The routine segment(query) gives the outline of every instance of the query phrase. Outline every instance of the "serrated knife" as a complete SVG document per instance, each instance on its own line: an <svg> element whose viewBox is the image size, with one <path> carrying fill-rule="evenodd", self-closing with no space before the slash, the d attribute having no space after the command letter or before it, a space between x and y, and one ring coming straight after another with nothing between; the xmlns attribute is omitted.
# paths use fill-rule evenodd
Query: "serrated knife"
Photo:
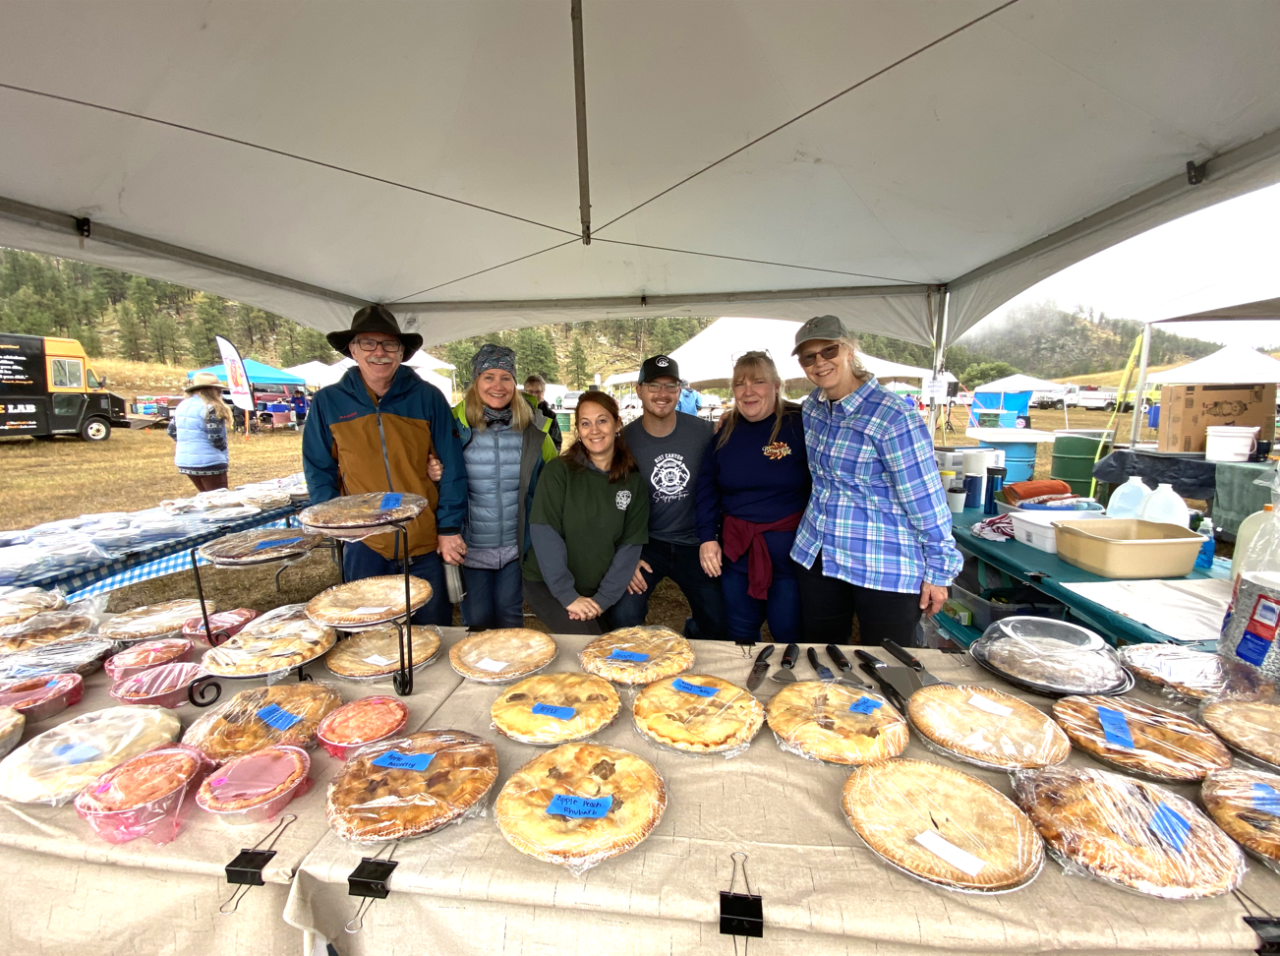
<svg viewBox="0 0 1280 956"><path fill-rule="evenodd" d="M755 691L762 682L769 669L768 660L774 651L775 645L768 643L756 658L746 685L748 690Z"/></svg>

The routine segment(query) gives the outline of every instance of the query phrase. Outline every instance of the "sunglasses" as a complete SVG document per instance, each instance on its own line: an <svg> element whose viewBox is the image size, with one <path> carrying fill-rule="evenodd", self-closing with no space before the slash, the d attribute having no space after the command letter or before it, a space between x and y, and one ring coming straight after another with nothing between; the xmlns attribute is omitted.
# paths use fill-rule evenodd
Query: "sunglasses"
<svg viewBox="0 0 1280 956"><path fill-rule="evenodd" d="M815 352L803 353L798 357L799 363L803 368L809 368L816 364L819 356L828 361L833 361L837 358L840 348L840 343L835 343Z"/></svg>
<svg viewBox="0 0 1280 956"><path fill-rule="evenodd" d="M388 341L363 338L358 338L353 340L351 344L357 347L364 352L375 352L380 346L385 353L393 355L398 354L403 351L403 343L397 340L390 340Z"/></svg>

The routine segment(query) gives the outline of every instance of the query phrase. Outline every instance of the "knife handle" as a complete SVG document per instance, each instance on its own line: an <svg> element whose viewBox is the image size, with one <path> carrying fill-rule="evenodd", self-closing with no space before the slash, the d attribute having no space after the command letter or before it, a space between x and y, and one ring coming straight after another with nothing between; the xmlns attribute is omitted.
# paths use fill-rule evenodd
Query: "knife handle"
<svg viewBox="0 0 1280 956"><path fill-rule="evenodd" d="M923 665L913 656L906 650L893 641L885 640L882 645L891 655L901 662L914 670L918 671L923 670Z"/></svg>
<svg viewBox="0 0 1280 956"><path fill-rule="evenodd" d="M755 663L760 664L765 663L771 656L775 648L774 644L771 643L766 645L756 658Z"/></svg>
<svg viewBox="0 0 1280 956"><path fill-rule="evenodd" d="M816 652L813 647L809 647L807 650L808 659L814 671L820 673L820 669L822 666Z"/></svg>
<svg viewBox="0 0 1280 956"><path fill-rule="evenodd" d="M851 665L848 660L835 644L827 644L826 649L827 653L833 661L842 672L848 672L852 670Z"/></svg>
<svg viewBox="0 0 1280 956"><path fill-rule="evenodd" d="M781 661L781 666L789 669L794 668L799 656L799 648L797 643L791 643L787 645Z"/></svg>
<svg viewBox="0 0 1280 956"><path fill-rule="evenodd" d="M865 665L875 668L885 666L883 662L866 651L859 648L854 648L854 655Z"/></svg>

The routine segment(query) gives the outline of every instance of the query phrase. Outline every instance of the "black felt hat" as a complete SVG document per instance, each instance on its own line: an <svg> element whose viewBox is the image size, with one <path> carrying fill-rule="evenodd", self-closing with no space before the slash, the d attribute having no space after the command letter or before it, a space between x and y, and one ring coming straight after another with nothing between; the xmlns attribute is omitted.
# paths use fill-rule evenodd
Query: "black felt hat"
<svg viewBox="0 0 1280 956"><path fill-rule="evenodd" d="M327 333L326 337L330 345L337 351L350 358L350 343L358 335L364 333L381 333L395 336L401 341L404 350L400 361L406 361L422 346L423 338L419 334L401 332L396 317L384 306L375 304L362 308L354 314L351 329Z"/></svg>

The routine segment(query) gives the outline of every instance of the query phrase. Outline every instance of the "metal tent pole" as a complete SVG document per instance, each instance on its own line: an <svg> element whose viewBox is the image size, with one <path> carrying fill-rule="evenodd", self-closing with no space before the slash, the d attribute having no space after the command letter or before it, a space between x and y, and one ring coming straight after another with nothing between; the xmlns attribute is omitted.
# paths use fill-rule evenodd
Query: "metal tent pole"
<svg viewBox="0 0 1280 956"><path fill-rule="evenodd" d="M944 285L937 291L938 301L936 316L930 316L934 331L933 376L935 382L940 379L945 354L948 292ZM929 414L928 425L931 436L937 424L939 412L937 401L929 402ZM926 296L926 303L932 303L932 296ZM932 312L932 305L928 306Z"/></svg>
<svg viewBox="0 0 1280 956"><path fill-rule="evenodd" d="M1133 449L1139 441L1141 429L1141 413L1147 373L1152 327L1151 322L1144 325L1138 377L1135 392L1133 398L1133 410L1130 439L1130 448ZM1123 403L1123 396L1119 396L1118 401Z"/></svg>

